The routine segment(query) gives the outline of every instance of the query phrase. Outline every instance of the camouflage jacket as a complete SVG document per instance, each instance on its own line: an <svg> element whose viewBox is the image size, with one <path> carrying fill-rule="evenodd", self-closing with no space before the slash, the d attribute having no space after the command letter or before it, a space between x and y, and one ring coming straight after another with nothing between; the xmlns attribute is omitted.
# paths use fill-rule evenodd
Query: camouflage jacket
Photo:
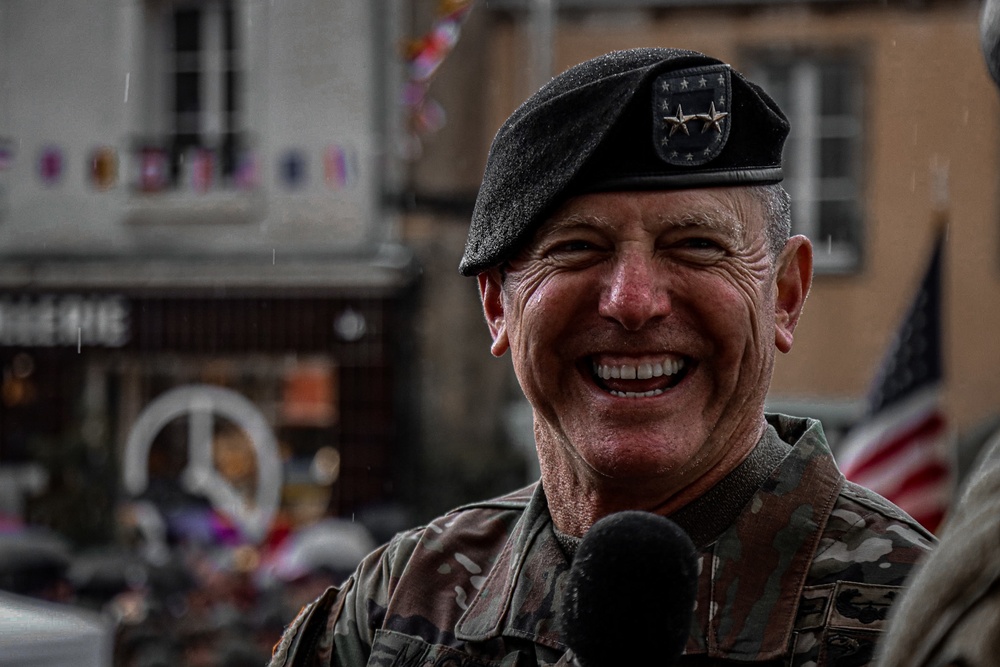
<svg viewBox="0 0 1000 667"><path fill-rule="evenodd" d="M818 421L768 416L787 452L719 534L701 548L698 598L691 633L680 665L721 665L748 662L771 665L817 666L869 664L889 607L916 559L932 547L933 537L888 501L845 480L834 463ZM348 667L521 667L557 664L567 651L556 624L558 599L571 563L554 531L543 491L538 484L497 499L468 505L419 528L401 534L366 559L342 588L329 590L299 614L275 650L272 667L334 665ZM636 637L608 641L656 641Z"/></svg>

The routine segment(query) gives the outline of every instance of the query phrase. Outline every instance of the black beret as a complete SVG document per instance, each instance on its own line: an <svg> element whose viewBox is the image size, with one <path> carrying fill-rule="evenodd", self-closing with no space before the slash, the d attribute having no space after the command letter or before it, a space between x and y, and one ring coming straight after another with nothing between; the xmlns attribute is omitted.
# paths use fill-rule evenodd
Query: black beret
<svg viewBox="0 0 1000 667"><path fill-rule="evenodd" d="M459 271L469 277L509 259L547 217L567 198L588 192L687 188L777 183L782 180L781 153L790 126L780 109L762 89L722 62L698 52L664 48L644 48L610 53L574 66L547 83L510 116L493 139Z"/></svg>

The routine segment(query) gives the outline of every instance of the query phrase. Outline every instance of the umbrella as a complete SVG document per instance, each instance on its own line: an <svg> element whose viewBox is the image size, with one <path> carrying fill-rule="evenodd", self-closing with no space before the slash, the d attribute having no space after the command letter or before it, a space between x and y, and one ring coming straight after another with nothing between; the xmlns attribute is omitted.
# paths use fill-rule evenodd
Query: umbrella
<svg viewBox="0 0 1000 667"><path fill-rule="evenodd" d="M70 566L67 576L75 591L80 594L102 599L110 599L120 592L141 587L147 583L149 576L149 566L141 557L119 548L112 548L88 552L77 557Z"/></svg>
<svg viewBox="0 0 1000 667"><path fill-rule="evenodd" d="M341 519L332 518L323 520L295 532L280 545L271 559L261 567L266 580L293 581L311 573L325 570L344 575L354 570L363 558L377 546L370 532L361 524Z"/></svg>
<svg viewBox="0 0 1000 667"><path fill-rule="evenodd" d="M63 579L71 561L71 552L67 541L54 533L41 528L26 528L20 531L0 534L0 589L26 594L34 594Z"/></svg>

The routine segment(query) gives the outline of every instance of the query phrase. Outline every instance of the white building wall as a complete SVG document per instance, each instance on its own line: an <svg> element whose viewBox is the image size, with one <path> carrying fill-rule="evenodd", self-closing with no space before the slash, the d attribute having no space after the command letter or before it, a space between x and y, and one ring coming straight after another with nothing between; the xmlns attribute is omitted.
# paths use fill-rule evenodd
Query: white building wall
<svg viewBox="0 0 1000 667"><path fill-rule="evenodd" d="M138 161L133 153L140 139L161 133L164 119L163 35L155 25L162 0L0 0L0 149L7 154L6 165L0 165L0 257L211 255L278 256L364 252L394 237L393 223L378 208L386 113L396 102L390 69L396 57L395 44L382 44L386 21L394 20L396 0L235 0L243 72L244 127L257 160L260 183L255 189L214 188L201 194L188 187L149 195L136 190ZM112 147L118 156L118 179L104 192L91 183L89 156L98 145ZM347 184L324 180L324 150L336 144L357 160ZM279 160L290 149L300 149L307 163L303 186L291 190L279 176ZM48 146L58 147L63 157L63 174L56 183L47 184L39 176L39 154Z"/></svg>

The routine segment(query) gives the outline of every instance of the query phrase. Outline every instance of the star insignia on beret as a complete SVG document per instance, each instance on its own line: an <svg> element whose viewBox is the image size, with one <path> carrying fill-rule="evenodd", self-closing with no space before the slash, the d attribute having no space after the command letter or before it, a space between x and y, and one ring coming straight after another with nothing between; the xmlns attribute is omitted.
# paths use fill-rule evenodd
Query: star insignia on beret
<svg viewBox="0 0 1000 667"><path fill-rule="evenodd" d="M662 162L685 170L708 164L719 156L727 142L731 129L734 112L728 103L732 96L730 72L728 66L720 63L677 71L662 72L651 85L652 101L653 147Z"/></svg>
<svg viewBox="0 0 1000 667"><path fill-rule="evenodd" d="M676 115L672 116L664 116L663 121L671 126L668 136L673 136L676 132L681 131L686 135L690 134L686 124L690 121L696 119L696 115L686 115L683 113L682 106L678 104Z"/></svg>
<svg viewBox="0 0 1000 667"><path fill-rule="evenodd" d="M721 134L722 130L721 125L722 120L729 116L729 112L721 112L716 110L714 100L710 105L709 111L706 113L694 115L694 119L701 120L704 124L701 131L704 132L712 128Z"/></svg>

